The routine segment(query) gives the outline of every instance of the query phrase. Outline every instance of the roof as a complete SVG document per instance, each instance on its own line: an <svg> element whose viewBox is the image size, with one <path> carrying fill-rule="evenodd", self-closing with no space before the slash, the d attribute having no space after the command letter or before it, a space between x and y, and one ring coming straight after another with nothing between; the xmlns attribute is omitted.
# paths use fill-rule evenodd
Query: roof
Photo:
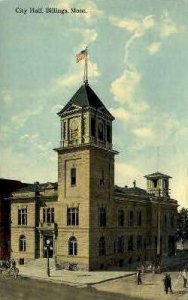
<svg viewBox="0 0 188 300"><path fill-rule="evenodd" d="M127 187L123 187L115 186L114 188L114 192L117 193L121 193L125 195L141 196L147 197L148 196L152 196L148 193L147 192L147 191L136 186L134 187L129 188Z"/></svg>
<svg viewBox="0 0 188 300"><path fill-rule="evenodd" d="M7 196L11 194L12 192L17 190L27 185L26 183L22 183L21 181L15 180L10 179L0 178L0 195L3 196Z"/></svg>
<svg viewBox="0 0 188 300"><path fill-rule="evenodd" d="M37 182L33 184L28 184L22 188L18 189L15 193L16 195L16 193L20 194L24 193L33 192L38 191L36 192L41 192L48 189L52 189L56 190L58 185L57 186L57 182L55 183L49 183L51 182L44 183L40 183L40 184Z"/></svg>
<svg viewBox="0 0 188 300"><path fill-rule="evenodd" d="M110 118L114 119L114 118L108 110L89 85L90 84L85 83L80 87L70 100L64 107L61 111L57 113L60 116L73 105L83 108L89 107L95 109L95 110L104 109L105 113L109 115Z"/></svg>
<svg viewBox="0 0 188 300"><path fill-rule="evenodd" d="M148 179L161 178L173 178L171 176L167 175L164 174L159 172L157 172L147 175L143 176Z"/></svg>

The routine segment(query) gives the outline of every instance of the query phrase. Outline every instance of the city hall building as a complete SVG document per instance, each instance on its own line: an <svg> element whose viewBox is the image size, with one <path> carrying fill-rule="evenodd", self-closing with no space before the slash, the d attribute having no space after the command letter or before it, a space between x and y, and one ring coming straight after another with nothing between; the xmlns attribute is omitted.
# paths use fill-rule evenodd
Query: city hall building
<svg viewBox="0 0 188 300"><path fill-rule="evenodd" d="M114 185L114 167L115 157L118 153L112 146L112 124L114 118L86 81L78 90L71 99L59 113L61 128L61 139L59 148L55 149L58 157L58 183L30 184L14 193L11 200L11 256L21 263L40 258L46 257L46 247L47 239L50 244L49 256L54 258L55 263L66 269L94 270L101 269L106 269L110 266L127 266L137 262L154 259L158 256L175 255L175 244L177 201L171 198L169 194L169 176L158 172L145 176L147 184L147 190L140 189L134 180L132 187L119 187Z"/></svg>

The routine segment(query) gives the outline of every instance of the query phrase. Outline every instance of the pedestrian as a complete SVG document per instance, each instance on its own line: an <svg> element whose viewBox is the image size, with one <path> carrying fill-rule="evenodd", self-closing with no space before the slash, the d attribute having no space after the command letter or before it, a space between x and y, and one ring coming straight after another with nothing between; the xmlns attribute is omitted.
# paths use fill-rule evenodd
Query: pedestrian
<svg viewBox="0 0 188 300"><path fill-rule="evenodd" d="M183 279L183 287L186 288L187 284L187 272L185 268L184 268L182 272L181 271L181 275Z"/></svg>
<svg viewBox="0 0 188 300"><path fill-rule="evenodd" d="M164 285L164 289L166 293L167 295L170 289L171 294L172 292L172 283L170 274L166 273L164 279L163 278Z"/></svg>
<svg viewBox="0 0 188 300"><path fill-rule="evenodd" d="M137 283L138 285L142 284L141 275L141 270L139 270L141 269L137 270L136 277L137 275Z"/></svg>

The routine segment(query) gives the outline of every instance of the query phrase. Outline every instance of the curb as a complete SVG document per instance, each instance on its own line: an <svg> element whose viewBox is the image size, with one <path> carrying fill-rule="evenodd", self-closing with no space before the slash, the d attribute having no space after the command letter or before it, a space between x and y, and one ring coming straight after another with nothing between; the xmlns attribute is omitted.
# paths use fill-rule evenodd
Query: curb
<svg viewBox="0 0 188 300"><path fill-rule="evenodd" d="M19 277L23 278L27 278L39 280L44 281L60 284L62 284L79 287L81 288L86 287L91 287L95 285L119 279L126 277L132 276L135 275L135 271L134 273L128 274L126 274L112 278L110 278L102 280L96 282L82 283L77 283L61 280L63 281L58 280L54 280L53 277L46 278L42 277L35 276L29 275L20 274Z"/></svg>

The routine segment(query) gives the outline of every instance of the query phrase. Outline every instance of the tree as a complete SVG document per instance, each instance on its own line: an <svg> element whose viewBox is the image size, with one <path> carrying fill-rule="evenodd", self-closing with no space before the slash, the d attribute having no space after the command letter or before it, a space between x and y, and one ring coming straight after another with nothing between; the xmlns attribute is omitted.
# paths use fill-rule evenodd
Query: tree
<svg viewBox="0 0 188 300"><path fill-rule="evenodd" d="M177 241L182 241L183 245L187 240L188 242L188 209L182 208L178 214L177 225L177 234L176 232Z"/></svg>

